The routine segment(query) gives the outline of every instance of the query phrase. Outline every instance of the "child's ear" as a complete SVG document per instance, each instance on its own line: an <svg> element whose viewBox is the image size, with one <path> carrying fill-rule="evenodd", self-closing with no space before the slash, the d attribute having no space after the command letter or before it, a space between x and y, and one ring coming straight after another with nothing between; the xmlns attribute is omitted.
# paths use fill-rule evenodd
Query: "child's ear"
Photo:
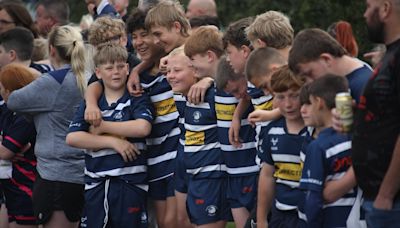
<svg viewBox="0 0 400 228"><path fill-rule="evenodd" d="M14 62L16 60L17 56L16 52L14 51L16 50L10 50L9 52L10 62Z"/></svg>
<svg viewBox="0 0 400 228"><path fill-rule="evenodd" d="M326 106L325 101L320 97L315 97L316 100L318 105L318 110L321 110L325 108Z"/></svg>
<svg viewBox="0 0 400 228"><path fill-rule="evenodd" d="M256 41L259 47L267 47L267 46L266 42L265 42L258 38Z"/></svg>
<svg viewBox="0 0 400 228"><path fill-rule="evenodd" d="M248 46L244 45L243 44L240 48L243 52L245 58L247 59L251 52L251 50Z"/></svg>
<svg viewBox="0 0 400 228"><path fill-rule="evenodd" d="M331 66L332 64L332 62L334 58L333 56L327 53L323 53L320 55L320 59L324 61L328 66Z"/></svg>
<svg viewBox="0 0 400 228"><path fill-rule="evenodd" d="M180 32L182 28L181 24L177 21L174 21L173 24L173 29L174 27L176 31Z"/></svg>
<svg viewBox="0 0 400 228"><path fill-rule="evenodd" d="M97 78L100 79L101 79L100 71L99 67L95 67L95 73Z"/></svg>
<svg viewBox="0 0 400 228"><path fill-rule="evenodd" d="M210 63L214 61L217 57L216 57L215 53L209 50L206 52L208 62Z"/></svg>

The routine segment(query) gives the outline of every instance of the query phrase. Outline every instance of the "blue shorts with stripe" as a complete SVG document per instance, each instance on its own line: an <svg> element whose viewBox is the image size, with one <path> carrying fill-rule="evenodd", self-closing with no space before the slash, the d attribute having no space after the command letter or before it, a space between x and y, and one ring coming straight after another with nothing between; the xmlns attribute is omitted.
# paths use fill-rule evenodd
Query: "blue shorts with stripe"
<svg viewBox="0 0 400 228"><path fill-rule="evenodd" d="M231 218L230 209L226 197L226 187L227 182L226 178L204 179L196 179L190 178L188 184L187 203L188 214L190 218L191 222L197 225L202 225L216 222L221 221L226 221Z"/></svg>
<svg viewBox="0 0 400 228"><path fill-rule="evenodd" d="M132 184L118 178L111 178L113 179L108 179L92 189L85 190L85 202L84 215L81 220L81 227L93 228L112 227L125 227L128 223L132 227L144 228L148 227L147 218L146 200L147 196L147 192L141 188L145 186Z"/></svg>
<svg viewBox="0 0 400 228"><path fill-rule="evenodd" d="M230 208L238 208L245 207L249 212L253 209L255 205L257 194L257 189L258 175L255 174L251 176L228 176L227 197Z"/></svg>

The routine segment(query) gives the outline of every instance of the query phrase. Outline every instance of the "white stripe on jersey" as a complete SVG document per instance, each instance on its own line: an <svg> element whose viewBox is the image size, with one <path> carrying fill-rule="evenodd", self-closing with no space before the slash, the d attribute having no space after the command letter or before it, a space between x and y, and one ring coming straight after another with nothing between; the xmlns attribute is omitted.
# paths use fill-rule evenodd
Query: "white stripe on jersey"
<svg viewBox="0 0 400 228"><path fill-rule="evenodd" d="M227 145L221 144L221 150L228 152L228 151L230 152L234 152L244 150L251 149L256 147L255 142L249 142L247 143L242 143L242 146L239 148L237 148L232 145Z"/></svg>
<svg viewBox="0 0 400 228"><path fill-rule="evenodd" d="M148 181L151 182L155 182L161 180L162 180L173 175L174 175L174 173L170 173L164 176L160 177L150 180Z"/></svg>
<svg viewBox="0 0 400 228"><path fill-rule="evenodd" d="M300 184L299 182L286 180L278 179L276 179L276 183L278 183L286 185L291 187L292 188L298 188Z"/></svg>
<svg viewBox="0 0 400 228"><path fill-rule="evenodd" d="M179 118L178 123L182 124L186 123L184 121L184 118Z"/></svg>
<svg viewBox="0 0 400 228"><path fill-rule="evenodd" d="M147 192L149 188L147 184L138 184L136 185L135 186Z"/></svg>
<svg viewBox="0 0 400 228"><path fill-rule="evenodd" d="M229 97L217 96L216 94L215 98L215 102L217 103L224 104L237 104L239 101L234 97Z"/></svg>
<svg viewBox="0 0 400 228"><path fill-rule="evenodd" d="M305 161L306 155L301 149L300 154L300 161L304 163Z"/></svg>
<svg viewBox="0 0 400 228"><path fill-rule="evenodd" d="M275 199L275 204L277 209L286 211L288 210L292 210L297 209L297 206L289 205L285 204L280 202Z"/></svg>
<svg viewBox="0 0 400 228"><path fill-rule="evenodd" d="M356 198L354 197L350 197L348 198L341 198L338 200L330 204L325 204L323 207L323 208L339 206L353 206Z"/></svg>
<svg viewBox="0 0 400 228"><path fill-rule="evenodd" d="M284 128L280 127L272 127L268 132L269 135L284 135L286 134Z"/></svg>
<svg viewBox="0 0 400 228"><path fill-rule="evenodd" d="M216 148L220 148L220 143L218 142L214 142L216 143L210 143L205 145L197 146L186 146L185 144L184 151L184 152L193 153L197 152L202 151L208 150Z"/></svg>
<svg viewBox="0 0 400 228"><path fill-rule="evenodd" d="M174 113L170 113L165 115L160 116L156 116L155 121L154 119L153 124L157 124L166 122L174 120L178 118L179 117L179 113L177 112L172 112Z"/></svg>
<svg viewBox="0 0 400 228"><path fill-rule="evenodd" d="M118 152L113 149L102 149L97 151L89 150L85 150L85 153L93 158L95 158L110 155L114 154L118 154ZM143 143L134 143L137 149L142 150L146 149L146 145Z"/></svg>
<svg viewBox="0 0 400 228"><path fill-rule="evenodd" d="M186 102L186 98L181 94L174 94L173 97L175 101L179 101Z"/></svg>
<svg viewBox="0 0 400 228"><path fill-rule="evenodd" d="M232 124L232 121L227 121L217 120L217 126L223 128L230 128ZM242 119L241 122L241 127L248 125L249 125L249 123L247 119Z"/></svg>
<svg viewBox="0 0 400 228"><path fill-rule="evenodd" d="M298 163L302 162L300 160L300 156L295 155L281 154L272 154L272 158L274 161L275 162L286 162L284 163L290 162L294 163Z"/></svg>
<svg viewBox="0 0 400 228"><path fill-rule="evenodd" d="M149 145L159 145L163 142L169 137L174 137L172 136L180 135L181 131L180 131L179 127L175 127L177 128L172 129L169 133L163 136L155 138L147 138L146 140L146 144Z"/></svg>
<svg viewBox="0 0 400 228"><path fill-rule="evenodd" d="M239 174L252 173L259 172L259 168L260 169L258 165L254 165L254 166L243 167L235 168L231 168L227 167L227 173L230 174Z"/></svg>
<svg viewBox="0 0 400 228"><path fill-rule="evenodd" d="M195 131L197 132L204 131L215 128L218 126L216 124L206 125L193 125L186 123L185 122L184 126L186 130L191 131Z"/></svg>
<svg viewBox="0 0 400 228"><path fill-rule="evenodd" d="M186 106L189 107L203 109L207 109L209 110L210 109L210 105L211 104L207 103L193 104L189 102L186 102Z"/></svg>
<svg viewBox="0 0 400 228"><path fill-rule="evenodd" d="M149 166L153 165L166 161L171 160L176 158L177 152L178 151L171 151L173 152L168 152L160 156L153 158L149 158L147 159L147 163Z"/></svg>
<svg viewBox="0 0 400 228"><path fill-rule="evenodd" d="M119 111L124 109L126 107L131 105L131 100L129 99L124 103L119 103L115 109L101 111L102 115L102 117L110 117L115 111Z"/></svg>
<svg viewBox="0 0 400 228"><path fill-rule="evenodd" d="M147 171L147 166L143 165L138 165L140 166L135 166L119 168L94 173L89 171L85 168L85 172L84 170L85 175L86 175L92 178L99 178L109 176L120 176L130 174L142 173Z"/></svg>
<svg viewBox="0 0 400 228"><path fill-rule="evenodd" d="M272 100L273 96L272 98L272 95L264 95L264 96L257 98L251 99L252 104L255 105L259 105L267 102L271 100Z"/></svg>
<svg viewBox="0 0 400 228"><path fill-rule="evenodd" d="M150 97L151 102L153 103L165 100L171 99L173 98L173 94L172 90L168 90L170 91L162 92L164 93L154 95Z"/></svg>
<svg viewBox="0 0 400 228"><path fill-rule="evenodd" d="M327 150L326 151L326 157L327 159L338 154L347 150L351 149L351 141L346 141L332 147Z"/></svg>
<svg viewBox="0 0 400 228"><path fill-rule="evenodd" d="M146 89L151 87L155 84L162 81L165 77L164 75L157 77L156 79L147 84L143 83L141 83L141 86Z"/></svg>
<svg viewBox="0 0 400 228"><path fill-rule="evenodd" d="M196 174L204 172L219 171L226 171L227 168L226 165L222 164L219 164L215 165L211 165L203 167L201 167L194 169L187 169L186 172L190 174L196 175Z"/></svg>
<svg viewBox="0 0 400 228"><path fill-rule="evenodd" d="M185 140L180 138L179 141L179 142L183 147L185 144Z"/></svg>

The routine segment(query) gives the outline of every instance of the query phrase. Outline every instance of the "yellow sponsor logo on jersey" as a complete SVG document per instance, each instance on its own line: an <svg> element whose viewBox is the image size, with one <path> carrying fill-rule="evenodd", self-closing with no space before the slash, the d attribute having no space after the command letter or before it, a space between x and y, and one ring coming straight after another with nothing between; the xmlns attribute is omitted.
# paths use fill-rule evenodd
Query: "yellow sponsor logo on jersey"
<svg viewBox="0 0 400 228"><path fill-rule="evenodd" d="M198 132L190 131L186 130L185 137L185 145L189 145L187 146L194 145L204 145L205 141L205 132L201 131L202 132Z"/></svg>
<svg viewBox="0 0 400 228"><path fill-rule="evenodd" d="M259 110L272 110L273 108L273 104L272 100L270 101L269 101L262 103L258 105L254 105L254 109Z"/></svg>
<svg viewBox="0 0 400 228"><path fill-rule="evenodd" d="M177 111L177 110L174 99L172 98L171 98L154 103L153 102L156 113L157 116L161 116L169 114Z"/></svg>
<svg viewBox="0 0 400 228"><path fill-rule="evenodd" d="M219 120L231 121L233 119L233 115L235 110L236 105L234 104L229 104L231 105L225 104L220 104L216 103L215 106L217 118Z"/></svg>
<svg viewBox="0 0 400 228"><path fill-rule="evenodd" d="M275 170L274 177L279 178L285 180L295 181L299 181L301 177L302 171L302 169L301 164L289 163L275 163Z"/></svg>

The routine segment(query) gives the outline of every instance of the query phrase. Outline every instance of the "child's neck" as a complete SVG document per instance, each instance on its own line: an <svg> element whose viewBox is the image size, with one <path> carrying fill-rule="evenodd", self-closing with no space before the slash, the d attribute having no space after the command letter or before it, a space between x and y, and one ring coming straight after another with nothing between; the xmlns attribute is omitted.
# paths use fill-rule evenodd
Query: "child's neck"
<svg viewBox="0 0 400 228"><path fill-rule="evenodd" d="M297 118L299 119L291 120L285 119L286 123L286 128L287 126L288 133L293 134L297 134L305 127L304 122L302 118Z"/></svg>
<svg viewBox="0 0 400 228"><path fill-rule="evenodd" d="M122 89L113 90L115 89L105 88L104 90L104 94L107 101L108 105L110 105L116 102L124 95L125 91L125 87L120 88Z"/></svg>
<svg viewBox="0 0 400 228"><path fill-rule="evenodd" d="M321 124L322 125L318 126L319 132L323 130L324 129L332 127L332 115L330 110L326 109L327 110L321 110Z"/></svg>

